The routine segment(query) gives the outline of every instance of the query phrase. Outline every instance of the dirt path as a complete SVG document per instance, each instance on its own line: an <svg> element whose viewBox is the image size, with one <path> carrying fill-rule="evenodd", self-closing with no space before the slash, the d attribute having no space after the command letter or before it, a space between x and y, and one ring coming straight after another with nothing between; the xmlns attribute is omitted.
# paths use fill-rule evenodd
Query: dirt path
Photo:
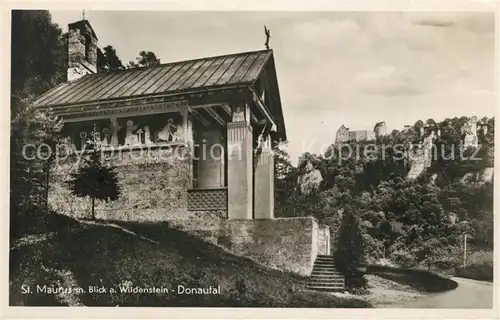
<svg viewBox="0 0 500 320"><path fill-rule="evenodd" d="M387 305L384 307L397 308L456 308L491 309L493 306L493 283L461 278L451 278L456 281L457 281L459 285L456 289L441 293L427 295L410 301L394 304Z"/></svg>

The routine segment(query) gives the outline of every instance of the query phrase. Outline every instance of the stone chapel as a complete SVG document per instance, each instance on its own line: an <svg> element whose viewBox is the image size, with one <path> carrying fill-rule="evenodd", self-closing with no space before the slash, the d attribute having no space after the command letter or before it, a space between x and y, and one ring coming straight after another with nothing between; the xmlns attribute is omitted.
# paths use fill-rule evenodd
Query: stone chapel
<svg viewBox="0 0 500 320"><path fill-rule="evenodd" d="M96 202L96 215L98 219L152 222L167 221L171 225L201 237L234 253L246 256L269 266L309 276L317 255L330 255L330 235L328 226L321 225L312 217L290 218L274 218L274 160L271 147L273 142L287 140L273 50L261 50L168 63L150 67L104 72L97 71L97 36L87 19L69 24L68 80L38 97L34 104L42 110L50 110L63 119L68 148L75 156L83 152L91 132L97 132L108 162L116 167L122 192L120 199L112 202ZM70 173L78 167L77 157L69 157L52 168L49 196L50 205L58 212L81 218L89 216L90 204L89 200L73 197L65 185Z"/></svg>

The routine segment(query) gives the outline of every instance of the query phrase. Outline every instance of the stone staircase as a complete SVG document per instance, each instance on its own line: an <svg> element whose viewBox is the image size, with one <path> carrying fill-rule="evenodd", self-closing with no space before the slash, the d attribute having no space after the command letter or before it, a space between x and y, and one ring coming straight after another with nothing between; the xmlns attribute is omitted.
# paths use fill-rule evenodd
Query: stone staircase
<svg viewBox="0 0 500 320"><path fill-rule="evenodd" d="M336 269L333 256L329 255L318 255L314 263L313 269L307 285L307 289L318 291L335 292L344 291L345 282L344 281L344 276Z"/></svg>

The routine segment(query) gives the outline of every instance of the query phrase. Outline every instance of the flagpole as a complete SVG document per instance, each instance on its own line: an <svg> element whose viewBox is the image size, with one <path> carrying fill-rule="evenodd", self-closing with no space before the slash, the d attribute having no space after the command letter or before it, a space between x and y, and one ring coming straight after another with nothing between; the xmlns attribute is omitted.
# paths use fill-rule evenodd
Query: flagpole
<svg viewBox="0 0 500 320"><path fill-rule="evenodd" d="M464 270L466 266L466 262L467 246L467 234L468 233L464 232L464 245L463 262L463 266Z"/></svg>

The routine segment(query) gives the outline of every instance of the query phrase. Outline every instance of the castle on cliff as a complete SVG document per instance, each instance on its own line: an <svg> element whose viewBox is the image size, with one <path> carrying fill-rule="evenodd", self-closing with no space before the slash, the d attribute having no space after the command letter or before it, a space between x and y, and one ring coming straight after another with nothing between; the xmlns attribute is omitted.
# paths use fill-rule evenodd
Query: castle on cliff
<svg viewBox="0 0 500 320"><path fill-rule="evenodd" d="M413 179L417 177L432 165L432 161L437 156L432 153L437 151L433 149L433 142L441 137L441 130L438 128L433 128L428 125L425 125L420 128L419 139L420 144L414 146L414 147L410 152L410 170L407 175L408 178ZM488 129L487 125L479 122L476 116L472 116L461 126L462 147L463 149L472 148L476 148L479 146L478 139L478 134L481 130L485 135ZM414 129L407 125L402 132L409 132Z"/></svg>
<svg viewBox="0 0 500 320"><path fill-rule="evenodd" d="M342 124L337 131L336 136L336 143L344 143L350 141L357 141L355 142L363 141L367 141L374 140L379 137L387 135L386 128L386 121L377 122L374 127L373 131L365 130L351 130Z"/></svg>

